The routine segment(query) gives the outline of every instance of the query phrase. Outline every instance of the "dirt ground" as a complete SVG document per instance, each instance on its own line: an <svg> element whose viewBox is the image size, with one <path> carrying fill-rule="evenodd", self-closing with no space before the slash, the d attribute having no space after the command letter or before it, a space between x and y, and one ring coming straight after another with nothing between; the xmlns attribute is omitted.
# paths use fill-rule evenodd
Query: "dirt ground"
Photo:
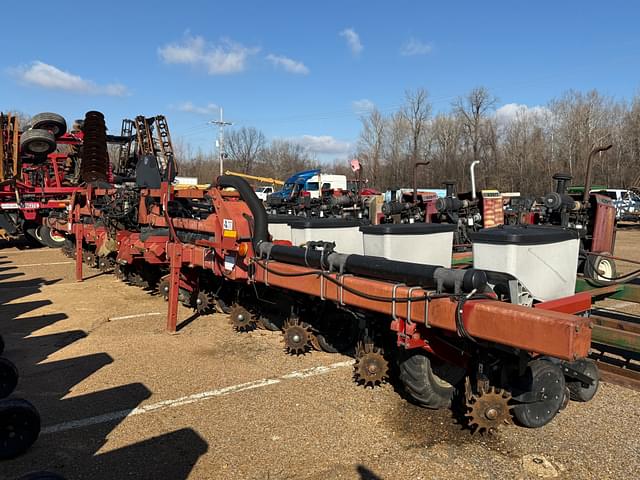
<svg viewBox="0 0 640 480"><path fill-rule="evenodd" d="M17 364L22 376L14 396L29 399L40 411L44 430L28 454L0 464L0 479L13 479L29 471L44 469L58 472L69 479L290 479L567 478L636 478L640 465L640 392L604 383L592 403L572 403L550 424L536 431L510 425L494 436L471 435L450 411L428 411L406 403L389 384L372 390L353 384L349 357L316 352L296 358L284 354L279 333L260 331L236 334L223 315L206 316L187 321L176 336L164 332L166 304L162 299L93 270L86 270L84 283L74 282L74 264L58 251L4 245L0 250L0 330L7 345L5 356ZM639 258L640 230L625 227L618 236L618 254ZM181 319L189 319L191 311L181 310Z"/></svg>

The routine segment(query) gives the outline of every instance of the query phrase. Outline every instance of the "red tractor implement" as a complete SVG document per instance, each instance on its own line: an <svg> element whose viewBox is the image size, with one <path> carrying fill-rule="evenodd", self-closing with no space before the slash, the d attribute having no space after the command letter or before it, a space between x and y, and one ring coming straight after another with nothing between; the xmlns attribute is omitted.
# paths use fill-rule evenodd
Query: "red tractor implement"
<svg viewBox="0 0 640 480"><path fill-rule="evenodd" d="M531 428L549 423L570 398L591 399L597 387L597 372L587 357L591 341L590 319L575 315L589 311L591 303L589 295L572 296L538 309L502 301L489 284L484 270L455 269L335 252L330 243L316 242L300 248L272 239L268 232L268 218L263 205L243 178L222 175L209 189L176 189L164 180L158 188L89 188L75 194L72 207L78 280L82 279L82 261L92 251L91 265L103 264L107 258L128 282L156 289L168 300L167 331L178 330L178 304L189 305L202 314L217 310L228 314L237 331L261 328L281 331L287 352L300 355L318 349L355 355L354 376L358 382L370 387L391 379L391 371L398 372L393 380L402 383L409 397L427 408L443 408L455 401L454 391L462 391L470 425L476 430L491 431L512 420Z"/></svg>

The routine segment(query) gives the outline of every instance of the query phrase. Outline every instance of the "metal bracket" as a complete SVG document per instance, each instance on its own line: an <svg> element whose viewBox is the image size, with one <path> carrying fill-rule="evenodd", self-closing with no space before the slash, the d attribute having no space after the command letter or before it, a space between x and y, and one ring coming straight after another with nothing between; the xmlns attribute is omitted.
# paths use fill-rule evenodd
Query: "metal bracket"
<svg viewBox="0 0 640 480"><path fill-rule="evenodd" d="M344 299L344 277L351 277L354 275L350 274L340 274L336 276L339 280L340 287L339 288L339 303L340 305L345 306Z"/></svg>
<svg viewBox="0 0 640 480"><path fill-rule="evenodd" d="M392 319L397 321L396 304L397 304L396 297L397 288L400 287L404 287L407 285L400 283L393 285L392 294Z"/></svg>
<svg viewBox="0 0 640 480"><path fill-rule="evenodd" d="M580 381L584 385L591 386L595 383L595 379L594 379L579 371L571 367L568 362L561 362L561 365L564 375L573 379Z"/></svg>
<svg viewBox="0 0 640 480"><path fill-rule="evenodd" d="M325 287L326 281L323 271L323 273L320 274L320 299L324 301L325 299L325 294L324 296L325 291Z"/></svg>
<svg viewBox="0 0 640 480"><path fill-rule="evenodd" d="M430 328L429 321L429 313L430 301L431 299L430 294L425 294L424 305L424 324L426 328Z"/></svg>
<svg viewBox="0 0 640 480"><path fill-rule="evenodd" d="M263 268L264 272L264 282L265 286L269 287L268 274L269 276L268 266L269 260L268 258L264 260L264 264Z"/></svg>
<svg viewBox="0 0 640 480"><path fill-rule="evenodd" d="M409 324L413 323L411 319L412 303L412 297L413 291L421 289L421 287L419 287L413 286L415 287L410 287L408 291L407 304L407 316L406 323Z"/></svg>

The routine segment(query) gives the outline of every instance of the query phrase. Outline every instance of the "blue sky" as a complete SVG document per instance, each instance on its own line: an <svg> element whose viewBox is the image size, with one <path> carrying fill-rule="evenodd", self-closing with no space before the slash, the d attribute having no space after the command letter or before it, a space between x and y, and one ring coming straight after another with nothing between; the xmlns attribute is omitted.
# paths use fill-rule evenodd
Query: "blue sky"
<svg viewBox="0 0 640 480"><path fill-rule="evenodd" d="M401 105L405 89L426 87L436 110L447 110L453 98L483 84L504 104L540 105L570 89L597 89L616 98L631 98L640 87L640 7L634 2L565 1L495 2L324 1L214 2L184 0L180 2L113 1L100 2L11 2L3 7L3 37L10 40L0 59L0 110L16 109L31 114L43 111L58 111L70 121L92 108L105 112L109 129L118 132L121 118L162 113L166 114L174 137L211 151L216 131L205 122L217 116L217 106L224 106L225 117L239 125L259 127L269 138L291 138L308 146L321 159L346 156L358 138L360 112L372 103L388 113Z"/></svg>

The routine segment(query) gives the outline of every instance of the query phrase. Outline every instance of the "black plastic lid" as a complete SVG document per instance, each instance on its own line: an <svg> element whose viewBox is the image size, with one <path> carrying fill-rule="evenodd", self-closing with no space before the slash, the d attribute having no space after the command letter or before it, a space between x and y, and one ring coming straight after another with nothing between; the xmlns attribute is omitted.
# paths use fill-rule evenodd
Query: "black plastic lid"
<svg viewBox="0 0 640 480"><path fill-rule="evenodd" d="M303 218L303 221L297 221L291 224L292 228L300 229L307 228L339 228L358 227L362 225L362 221L336 218Z"/></svg>
<svg viewBox="0 0 640 480"><path fill-rule="evenodd" d="M309 219L305 217L301 217L293 215L268 215L268 224L289 224L303 222Z"/></svg>
<svg viewBox="0 0 640 480"><path fill-rule="evenodd" d="M456 231L456 225L450 224L415 223L414 223L412 224L385 224L365 226L360 227L360 231L365 234L374 235L419 235L452 232Z"/></svg>
<svg viewBox="0 0 640 480"><path fill-rule="evenodd" d="M535 245L541 245L555 243L579 238L577 231L555 226L529 225L500 225L500 226L484 229L470 235L473 243L498 244Z"/></svg>

